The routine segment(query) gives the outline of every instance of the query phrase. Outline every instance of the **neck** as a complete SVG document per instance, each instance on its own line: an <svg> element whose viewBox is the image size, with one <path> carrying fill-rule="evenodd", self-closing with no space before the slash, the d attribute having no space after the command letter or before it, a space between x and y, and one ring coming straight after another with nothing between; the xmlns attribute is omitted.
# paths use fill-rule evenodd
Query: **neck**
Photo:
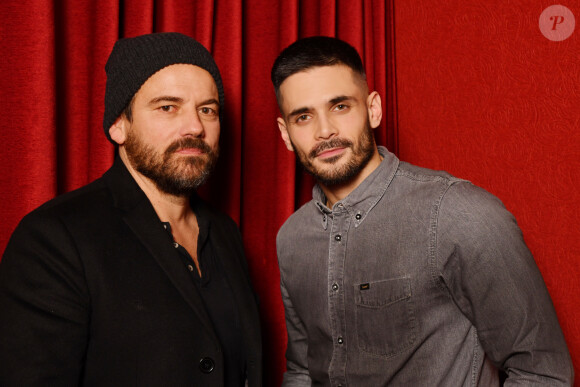
<svg viewBox="0 0 580 387"><path fill-rule="evenodd" d="M134 169L124 152L120 152L120 156L124 164L139 186L143 191L151 203L161 221L167 221L173 224L186 221L194 214L190 207L189 196L179 196L168 194L158 189L156 185L153 181Z"/></svg>
<svg viewBox="0 0 580 387"><path fill-rule="evenodd" d="M367 164L360 172L360 173L351 179L343 183L331 186L327 186L320 183L319 184L327 199L326 205L330 208L337 202L344 199L364 181L380 164L383 158L378 152L378 149L375 148L375 152Z"/></svg>

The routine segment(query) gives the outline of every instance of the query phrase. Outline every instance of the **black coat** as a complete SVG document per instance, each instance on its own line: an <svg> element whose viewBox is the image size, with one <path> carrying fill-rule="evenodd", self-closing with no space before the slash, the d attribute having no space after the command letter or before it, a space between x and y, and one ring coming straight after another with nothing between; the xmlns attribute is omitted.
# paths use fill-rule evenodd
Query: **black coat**
<svg viewBox="0 0 580 387"><path fill-rule="evenodd" d="M50 201L24 217L11 238L0 265L0 386L6 386L94 386L223 386L223 353L201 299L150 202L119 158L110 170L93 183ZM238 227L230 218L200 202L195 207L211 220L210 237L224 268L239 311L247 366L248 386L260 386L262 382L260 325L257 304L251 286Z"/></svg>

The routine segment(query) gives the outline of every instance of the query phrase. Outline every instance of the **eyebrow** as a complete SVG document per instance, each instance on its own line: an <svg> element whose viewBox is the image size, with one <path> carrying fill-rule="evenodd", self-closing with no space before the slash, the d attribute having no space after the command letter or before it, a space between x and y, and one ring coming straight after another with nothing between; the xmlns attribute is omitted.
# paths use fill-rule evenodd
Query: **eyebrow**
<svg viewBox="0 0 580 387"><path fill-rule="evenodd" d="M301 115L304 113L306 113L312 110L312 108L308 107L303 107L294 110L288 114L288 119L292 117Z"/></svg>
<svg viewBox="0 0 580 387"><path fill-rule="evenodd" d="M332 105L342 102L347 101L354 100L354 97L350 96L342 95L343 96L338 96L334 98L333 98L328 102Z"/></svg>
<svg viewBox="0 0 580 387"><path fill-rule="evenodd" d="M161 102L170 102L181 103L184 101L183 98L172 96L159 96L161 97L156 97L152 99L148 102L148 105L155 105ZM214 98L211 98L200 103L199 105L209 105L214 104L218 106L219 107L220 106L219 101Z"/></svg>
<svg viewBox="0 0 580 387"><path fill-rule="evenodd" d="M149 106L159 104L157 103L164 102L174 102L179 103L183 102L183 99L179 97L171 96L162 96L151 99L148 103Z"/></svg>
<svg viewBox="0 0 580 387"><path fill-rule="evenodd" d="M333 98L328 101L328 105L333 105L338 103L347 101L354 100L354 97L345 95L341 95ZM302 114L307 113L312 110L312 107L302 107L297 109L296 109L289 113L288 115L288 119Z"/></svg>
<svg viewBox="0 0 580 387"><path fill-rule="evenodd" d="M199 105L209 105L214 104L220 107L219 101L214 98L212 98L207 100L206 100L200 103Z"/></svg>

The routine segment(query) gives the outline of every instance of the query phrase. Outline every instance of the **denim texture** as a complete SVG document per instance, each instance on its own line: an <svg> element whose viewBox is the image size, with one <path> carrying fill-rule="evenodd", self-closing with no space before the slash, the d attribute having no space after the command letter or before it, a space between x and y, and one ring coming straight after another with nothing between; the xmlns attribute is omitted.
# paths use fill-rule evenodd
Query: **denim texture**
<svg viewBox="0 0 580 387"><path fill-rule="evenodd" d="M466 181L455 178L445 172L423 169L400 161L383 147L379 147L383 160L378 168L344 199L327 208L322 190L315 185L312 199L286 221L277 235L277 250L281 275L281 288L288 332L287 365L283 386L499 386L498 367L508 374L506 385L572 385L573 371L570 356L545 284L513 217L496 197Z"/></svg>

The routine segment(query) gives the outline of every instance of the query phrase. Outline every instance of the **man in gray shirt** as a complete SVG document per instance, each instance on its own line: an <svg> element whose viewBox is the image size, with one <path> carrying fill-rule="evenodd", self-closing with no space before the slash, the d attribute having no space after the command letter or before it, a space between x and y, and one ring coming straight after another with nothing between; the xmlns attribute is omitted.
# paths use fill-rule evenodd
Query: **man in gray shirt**
<svg viewBox="0 0 580 387"><path fill-rule="evenodd" d="M277 122L287 148L296 153L303 167L317 179L312 200L290 217L278 232L277 246L288 335L286 386L499 386L501 369L507 385L572 385L573 375L571 360L550 297L537 267L524 241L515 220L496 197L464 180L442 172L423 169L398 160L394 154L374 143L373 131L382 119L381 99L376 91L369 92L362 63L356 49L335 38L313 37L296 41L278 56L271 73L282 115Z"/></svg>

